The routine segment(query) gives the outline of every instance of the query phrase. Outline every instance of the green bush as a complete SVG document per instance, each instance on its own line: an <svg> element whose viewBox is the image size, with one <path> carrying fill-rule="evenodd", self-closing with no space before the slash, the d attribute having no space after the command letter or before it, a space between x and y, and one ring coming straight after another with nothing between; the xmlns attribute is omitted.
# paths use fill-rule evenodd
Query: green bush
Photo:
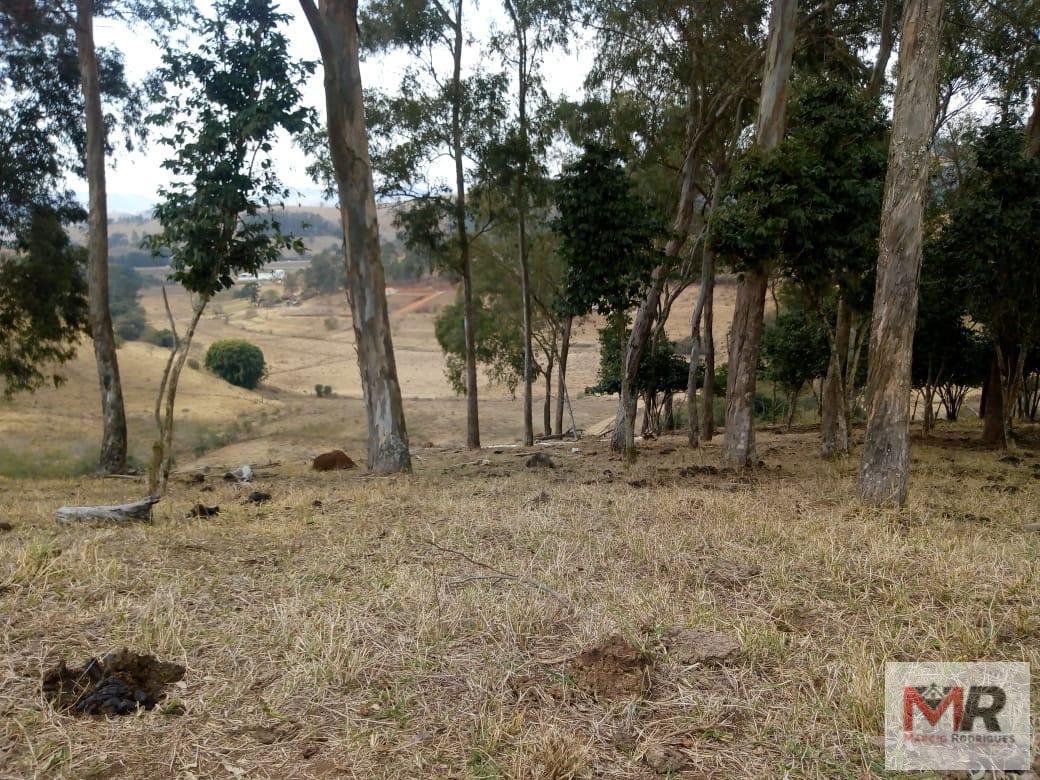
<svg viewBox="0 0 1040 780"><path fill-rule="evenodd" d="M146 327L140 336L140 340L144 341L163 348L174 348L174 335L172 331L168 329L163 329L157 330L150 327Z"/></svg>
<svg viewBox="0 0 1040 780"><path fill-rule="evenodd" d="M248 389L255 389L266 374L266 365L262 351L259 347L243 340L221 340L213 343L207 351L205 358L205 367L231 384Z"/></svg>

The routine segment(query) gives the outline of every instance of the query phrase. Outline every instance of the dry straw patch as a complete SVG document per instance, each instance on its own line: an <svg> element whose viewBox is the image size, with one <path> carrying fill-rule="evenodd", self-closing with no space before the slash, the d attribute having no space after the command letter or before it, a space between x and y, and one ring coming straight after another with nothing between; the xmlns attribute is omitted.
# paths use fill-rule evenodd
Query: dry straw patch
<svg viewBox="0 0 1040 780"><path fill-rule="evenodd" d="M16 527L0 536L0 777L638 778L676 761L684 778L863 778L883 775L880 701L885 659L1038 660L1038 535L1020 527L1038 520L1032 453L1018 466L967 448L916 447L913 501L906 510L878 512L864 509L854 497L854 464L821 464L809 434L761 437L766 466L747 474L681 474L679 468L716 462L714 447L693 454L671 439L649 443L638 465L627 469L595 444L554 450L555 470L528 470L514 449L488 455L490 465L465 464L467 453L425 451L414 476L373 480L355 472L320 475L289 469L261 483L275 498L264 505L246 505L242 488L219 482L211 493L178 483L150 527L73 529L55 527L51 512L60 503L108 502L130 497L138 486L100 481L0 482L1 513ZM156 711L112 721L75 718L52 711L38 689L41 671L61 656L73 663L123 645L188 667L184 681ZM620 634L653 659L651 692L644 698L597 699L582 690L568 672L568 659L609 634ZM721 630L740 639L740 654L717 664L687 664L668 642L681 629ZM215 518L184 520L186 510L197 500L222 506Z"/></svg>

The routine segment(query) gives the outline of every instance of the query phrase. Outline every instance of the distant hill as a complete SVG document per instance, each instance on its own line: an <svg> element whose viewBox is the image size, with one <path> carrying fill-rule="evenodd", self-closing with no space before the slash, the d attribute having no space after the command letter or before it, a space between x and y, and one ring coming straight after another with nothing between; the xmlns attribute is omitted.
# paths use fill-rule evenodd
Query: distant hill
<svg viewBox="0 0 1040 780"><path fill-rule="evenodd" d="M302 237L309 252L318 252L339 246L342 241L342 231L339 208L327 206L289 206L278 215L282 230ZM158 224L149 214L122 214L109 219L110 258L113 263L144 267L166 265L162 258L153 258L150 253L140 248L142 237L160 230ZM394 205L378 206L381 241L393 244L397 242L396 229L393 225L393 215L398 206ZM70 228L69 233L74 242L84 245L86 237L86 225L78 225Z"/></svg>

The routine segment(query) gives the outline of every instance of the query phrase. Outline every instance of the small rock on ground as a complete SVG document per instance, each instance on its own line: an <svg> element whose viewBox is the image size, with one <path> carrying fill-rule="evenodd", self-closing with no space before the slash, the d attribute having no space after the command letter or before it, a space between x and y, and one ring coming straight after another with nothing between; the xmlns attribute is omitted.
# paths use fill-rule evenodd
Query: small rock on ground
<svg viewBox="0 0 1040 780"><path fill-rule="evenodd" d="M685 756L676 749L666 745L652 744L646 748L644 755L645 762L656 772L660 774L669 774L681 771L686 763Z"/></svg>
<svg viewBox="0 0 1040 780"><path fill-rule="evenodd" d="M676 632L665 638L664 642L669 654L679 662L685 665L702 664L707 665L720 664L736 657L740 649L740 641L732 634L699 629L684 629Z"/></svg>

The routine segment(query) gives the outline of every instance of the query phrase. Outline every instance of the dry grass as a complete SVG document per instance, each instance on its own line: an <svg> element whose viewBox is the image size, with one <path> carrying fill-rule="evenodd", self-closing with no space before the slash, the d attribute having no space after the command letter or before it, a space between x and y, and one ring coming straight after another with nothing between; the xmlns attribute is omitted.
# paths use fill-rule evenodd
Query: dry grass
<svg viewBox="0 0 1040 780"><path fill-rule="evenodd" d="M965 447L916 446L912 500L906 510L877 512L863 508L854 497L854 464L821 464L811 434L766 435L759 446L768 467L743 475L679 476L678 467L716 461L714 446L693 454L670 437L650 443L639 463L628 469L592 442L552 450L558 469L534 472L512 448L486 454L492 464L451 467L473 457L454 450L419 450L414 476L373 480L357 473L317 475L288 460L260 483L275 496L269 505L245 505L239 488L219 481L209 494L179 482L151 526L66 530L52 523L59 503L108 502L136 495L139 485L108 481L0 482L0 508L16 528L0 537L0 777L638 778L656 776L644 761L648 746L665 744L682 752L690 778L861 778L883 776L880 707L884 661L899 659L1039 661L1040 537L1020 527L1038 519L1034 453L1017 467ZM123 645L187 665L185 683L171 694L187 709L183 716L154 712L112 721L80 719L53 712L39 694L40 671L61 656L75 662ZM654 655L653 692L642 700L594 701L571 685L563 660L612 631L624 634ZM739 658L720 667L682 666L657 641L667 629L703 627L736 633L742 645ZM187 521L183 514L197 499L222 506L217 518ZM515 576L503 580L470 559Z"/></svg>

